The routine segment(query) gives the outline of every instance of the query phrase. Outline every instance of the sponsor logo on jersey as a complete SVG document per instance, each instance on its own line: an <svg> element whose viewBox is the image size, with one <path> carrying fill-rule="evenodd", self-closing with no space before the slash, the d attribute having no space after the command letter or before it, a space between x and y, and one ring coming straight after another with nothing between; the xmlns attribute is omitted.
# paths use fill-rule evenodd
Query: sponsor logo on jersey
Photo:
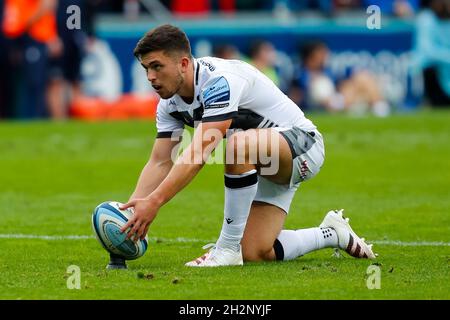
<svg viewBox="0 0 450 320"><path fill-rule="evenodd" d="M228 107L229 105L229 103L226 103L222 104L211 104L206 107L206 109L222 108Z"/></svg>
<svg viewBox="0 0 450 320"><path fill-rule="evenodd" d="M212 73L216 68L214 65L209 62L207 62L203 60L199 59L200 60L196 60L204 66L208 68Z"/></svg>
<svg viewBox="0 0 450 320"><path fill-rule="evenodd" d="M229 105L230 95L230 89L229 85L227 81L224 77L220 77L220 78L207 88L203 92L203 98L205 106L205 109L210 108L221 108L225 107Z"/></svg>

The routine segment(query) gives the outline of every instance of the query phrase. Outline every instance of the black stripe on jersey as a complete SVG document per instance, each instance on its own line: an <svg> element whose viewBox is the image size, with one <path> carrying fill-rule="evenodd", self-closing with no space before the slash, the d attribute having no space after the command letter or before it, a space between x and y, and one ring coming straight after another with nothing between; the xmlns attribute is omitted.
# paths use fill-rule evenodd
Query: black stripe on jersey
<svg viewBox="0 0 450 320"><path fill-rule="evenodd" d="M195 84L198 85L199 73L200 66L197 60L196 65L197 63L197 68L195 74Z"/></svg>
<svg viewBox="0 0 450 320"><path fill-rule="evenodd" d="M241 129L245 130L253 128L257 128L259 125L264 119L264 117L250 110L246 109L240 109L238 112L237 116L233 119L231 126L232 129Z"/></svg>
<svg viewBox="0 0 450 320"><path fill-rule="evenodd" d="M265 118L258 126L258 128L265 128L270 121L270 120Z"/></svg>
<svg viewBox="0 0 450 320"><path fill-rule="evenodd" d="M179 112L181 111L175 111L170 113L171 116L176 119L183 122L184 124L189 126L190 127L194 127L194 122L197 121L202 121L202 118L204 110L202 103L199 107L193 110L193 117L188 113L190 112L185 111Z"/></svg>
<svg viewBox="0 0 450 320"><path fill-rule="evenodd" d="M234 112L230 112L228 113L222 114L215 116L206 117L202 118L202 122L211 122L224 121L230 119L232 119L239 114L235 110Z"/></svg>
<svg viewBox="0 0 450 320"><path fill-rule="evenodd" d="M195 121L202 121L203 114L204 112L204 108L203 104L200 104L200 107L197 108L193 110L194 120Z"/></svg>
<svg viewBox="0 0 450 320"><path fill-rule="evenodd" d="M248 109L239 109L238 115L233 118L233 121L230 127L232 129L240 129L245 130L258 128L264 121L264 127L267 127L267 125L270 121L264 117ZM274 124L273 126L277 127L278 125Z"/></svg>
<svg viewBox="0 0 450 320"><path fill-rule="evenodd" d="M173 111L175 112L171 112L170 115L175 118L182 121L184 124L189 126L192 127L194 126L194 120L187 111L181 111L183 112L177 111Z"/></svg>
<svg viewBox="0 0 450 320"><path fill-rule="evenodd" d="M170 115L171 116L177 120L179 120L185 122L185 120L181 114L181 113L177 111L174 111L169 113Z"/></svg>
<svg viewBox="0 0 450 320"><path fill-rule="evenodd" d="M268 119L267 120L261 128L269 128L273 126L274 124L273 122Z"/></svg>

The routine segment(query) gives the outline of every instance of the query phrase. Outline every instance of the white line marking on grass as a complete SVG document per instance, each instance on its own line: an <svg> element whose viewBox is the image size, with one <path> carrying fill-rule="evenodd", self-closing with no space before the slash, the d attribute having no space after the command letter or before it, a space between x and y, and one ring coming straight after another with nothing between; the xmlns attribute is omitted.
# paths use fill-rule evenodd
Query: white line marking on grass
<svg viewBox="0 0 450 320"><path fill-rule="evenodd" d="M369 240L366 242L381 245L402 246L410 246L414 247L417 246L450 246L450 242L445 242L439 241L441 242L423 241L408 242L393 240L377 240L371 241Z"/></svg>
<svg viewBox="0 0 450 320"><path fill-rule="evenodd" d="M87 235L44 235L22 234L0 234L0 239L27 239L50 240L78 240L95 239L95 236ZM214 240L197 239L180 237L173 238L149 237L149 240L154 242L175 243L185 243L206 242L214 242Z"/></svg>
<svg viewBox="0 0 450 320"><path fill-rule="evenodd" d="M0 234L0 238L7 239L29 239L50 240L83 240L88 239L95 238L94 236L80 235L43 235L21 234Z"/></svg>
<svg viewBox="0 0 450 320"><path fill-rule="evenodd" d="M152 241L170 243L195 243L199 242L204 243L213 243L217 240L212 239L208 240L204 239L186 238L182 237L172 238L151 237L150 236L149 240Z"/></svg>
<svg viewBox="0 0 450 320"><path fill-rule="evenodd" d="M95 239L95 236L87 235L43 235L21 234L0 234L0 239L28 239L51 240L80 240ZM417 241L409 242L393 240L378 240L370 241L367 242L379 245L402 246L409 246L413 247L422 246L435 246L439 247L444 246L450 246L450 242L446 242L440 241L436 242L430 241ZM209 240L205 239L187 238L181 237L173 238L149 237L149 241L155 242L168 243L210 243L215 241L212 239Z"/></svg>

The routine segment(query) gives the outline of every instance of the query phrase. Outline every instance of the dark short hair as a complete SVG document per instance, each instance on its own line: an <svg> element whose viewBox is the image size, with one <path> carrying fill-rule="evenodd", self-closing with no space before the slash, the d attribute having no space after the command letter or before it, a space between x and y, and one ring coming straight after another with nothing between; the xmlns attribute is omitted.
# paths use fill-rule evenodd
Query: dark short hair
<svg viewBox="0 0 450 320"><path fill-rule="evenodd" d="M328 47L327 46L326 43L320 40L311 40L305 43L304 43L300 49L300 57L302 62L304 62L315 52L320 49L324 49Z"/></svg>
<svg viewBox="0 0 450 320"><path fill-rule="evenodd" d="M256 39L250 43L249 51L249 55L252 59L256 57L266 45L270 44L271 43L267 41L262 39Z"/></svg>
<svg viewBox="0 0 450 320"><path fill-rule="evenodd" d="M180 29L174 26L168 24L164 24L149 31L139 40L133 52L136 58L141 59L142 56L150 52L161 51L168 55L175 53L183 53L192 58L190 43L185 33Z"/></svg>

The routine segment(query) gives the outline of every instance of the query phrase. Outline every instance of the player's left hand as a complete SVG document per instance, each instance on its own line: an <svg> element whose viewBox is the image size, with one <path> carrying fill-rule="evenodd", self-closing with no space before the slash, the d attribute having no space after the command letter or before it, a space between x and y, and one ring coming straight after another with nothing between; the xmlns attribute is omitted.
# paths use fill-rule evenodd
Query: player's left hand
<svg viewBox="0 0 450 320"><path fill-rule="evenodd" d="M159 206L150 199L145 198L143 199L136 199L132 200L125 204L119 207L122 210L132 207L134 208L134 214L124 226L120 230L122 233L129 229L126 239L131 238L134 234L133 241L136 242L140 239L144 239L148 231L150 225L156 216L159 209Z"/></svg>

